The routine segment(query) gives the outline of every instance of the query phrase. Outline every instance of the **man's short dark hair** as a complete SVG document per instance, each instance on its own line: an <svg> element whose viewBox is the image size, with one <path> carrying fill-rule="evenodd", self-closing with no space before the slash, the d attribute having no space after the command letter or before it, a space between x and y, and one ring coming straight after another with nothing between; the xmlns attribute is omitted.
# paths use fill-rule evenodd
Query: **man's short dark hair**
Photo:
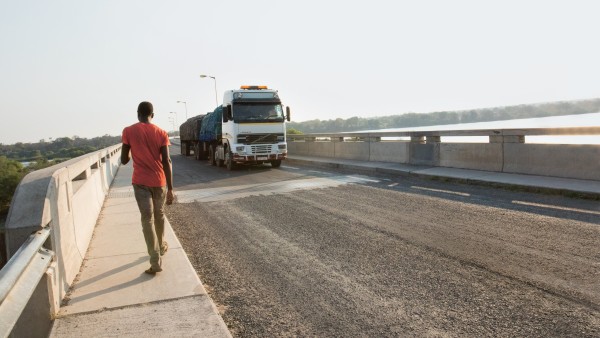
<svg viewBox="0 0 600 338"><path fill-rule="evenodd" d="M153 106L150 102L144 101L138 105L138 107L137 112L142 116L146 117L151 115L153 112Z"/></svg>

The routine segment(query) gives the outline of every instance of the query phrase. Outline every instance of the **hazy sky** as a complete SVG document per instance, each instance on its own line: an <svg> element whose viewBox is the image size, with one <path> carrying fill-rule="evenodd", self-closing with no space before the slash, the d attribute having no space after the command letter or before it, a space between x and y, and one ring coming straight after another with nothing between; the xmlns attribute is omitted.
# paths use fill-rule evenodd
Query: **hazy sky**
<svg viewBox="0 0 600 338"><path fill-rule="evenodd" d="M167 118L177 111L179 124L185 119L185 108L178 100L187 101L188 117L214 110L216 105L213 79L199 79L200 73L215 76L221 102L223 91L247 84L263 84L279 90L282 101L291 107L293 121L390 115L411 112L426 112L600 97L600 46L598 42L600 1L529 1L525 0L473 1L328 0L278 1L127 1L61 1L1 0L0 9L0 143L30 142L66 136L94 137L106 134L120 135L123 127L136 122L136 107L141 100L148 100L154 103L157 124L167 130L173 129Z"/></svg>

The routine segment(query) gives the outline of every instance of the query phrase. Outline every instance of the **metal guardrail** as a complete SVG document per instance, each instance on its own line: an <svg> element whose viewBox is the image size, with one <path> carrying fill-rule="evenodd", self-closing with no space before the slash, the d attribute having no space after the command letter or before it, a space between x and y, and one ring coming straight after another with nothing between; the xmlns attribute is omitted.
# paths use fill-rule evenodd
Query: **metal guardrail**
<svg viewBox="0 0 600 338"><path fill-rule="evenodd" d="M28 239L11 258L0 272L0 337L7 337L11 334L12 330L29 301L40 281L43 276L52 262L54 257L54 252L43 247L51 232L50 227L45 227L30 236Z"/></svg>
<svg viewBox="0 0 600 338"><path fill-rule="evenodd" d="M291 134L286 135L288 138L294 140L298 139L321 138L363 138L368 139L382 137L411 137L444 136L513 136L572 135L600 135L600 127L567 127L563 128L534 128L512 129L495 129L451 130L434 130L412 131L385 131L379 132L375 131L369 132L351 132L329 133Z"/></svg>

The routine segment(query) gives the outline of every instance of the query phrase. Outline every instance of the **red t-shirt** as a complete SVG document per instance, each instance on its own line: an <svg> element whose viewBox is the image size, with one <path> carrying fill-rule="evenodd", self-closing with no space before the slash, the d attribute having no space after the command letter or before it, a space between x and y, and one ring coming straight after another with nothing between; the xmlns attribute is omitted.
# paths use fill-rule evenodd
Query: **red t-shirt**
<svg viewBox="0 0 600 338"><path fill-rule="evenodd" d="M122 135L122 142L131 146L131 153L133 160L133 170L132 183L152 187L159 187L166 186L166 177L163 168L162 162L161 147L170 145L168 135L165 131L153 124L139 122L124 129Z"/></svg>

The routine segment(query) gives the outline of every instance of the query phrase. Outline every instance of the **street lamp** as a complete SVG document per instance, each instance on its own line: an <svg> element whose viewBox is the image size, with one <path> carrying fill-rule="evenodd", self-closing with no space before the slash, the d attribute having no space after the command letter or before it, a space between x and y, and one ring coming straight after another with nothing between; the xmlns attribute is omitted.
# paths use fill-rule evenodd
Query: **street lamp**
<svg viewBox="0 0 600 338"><path fill-rule="evenodd" d="M214 80L215 92L215 98L217 106L219 106L217 96L218 98L217 89L216 78L214 76L206 75L200 75L200 78L204 78L208 77L213 79Z"/></svg>
<svg viewBox="0 0 600 338"><path fill-rule="evenodd" d="M187 102L185 101L177 101L177 103L183 103L185 107L186 115L186 120L188 119L187 108Z"/></svg>
<svg viewBox="0 0 600 338"><path fill-rule="evenodd" d="M173 123L172 124L172 132L175 132L175 122L173 118L171 117L168 118L169 122Z"/></svg>

